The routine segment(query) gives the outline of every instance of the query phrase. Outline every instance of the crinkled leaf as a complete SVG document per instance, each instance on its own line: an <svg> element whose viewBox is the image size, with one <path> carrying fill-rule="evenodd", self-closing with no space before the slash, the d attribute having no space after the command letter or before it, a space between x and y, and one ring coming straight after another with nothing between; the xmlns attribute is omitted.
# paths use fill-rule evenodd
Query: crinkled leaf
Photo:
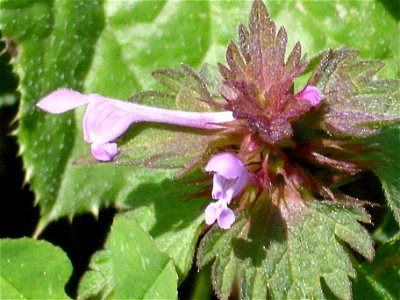
<svg viewBox="0 0 400 300"><path fill-rule="evenodd" d="M177 299L177 275L172 261L158 250L156 245L150 236L135 222L123 216L119 216L115 220L112 226L111 231L105 246L106 250L98 253L94 256L91 264L92 270L85 275L79 290L79 299L89 299L98 298L105 299L111 297L118 299Z"/></svg>
<svg viewBox="0 0 400 300"><path fill-rule="evenodd" d="M298 117L311 108L309 101L299 101L288 92L292 89L294 79L304 72L307 64L301 61L301 48L299 42L295 45L291 53L285 58L287 39L287 34L284 26L277 30L275 24L270 18L266 7L261 0L253 1L248 28L243 25L239 26L238 32L239 48L232 41L228 46L226 54L227 67L220 64L219 68L222 76L224 85L232 90L227 93L222 92L227 100L225 107L233 112L234 117L238 119L246 119L251 129L258 132L261 138L269 144L275 144L292 135L292 130L289 120Z"/></svg>
<svg viewBox="0 0 400 300"><path fill-rule="evenodd" d="M377 133L376 129L381 127L386 124L400 121L400 81L396 80L378 80L374 78L377 72L383 67L383 63L376 61L359 60L357 51L345 48L333 51L327 51L316 68L309 82L310 84L318 87L323 93L325 97L325 101L329 104L329 111L326 115L323 125L329 132L336 135L357 136L367 136Z"/></svg>
<svg viewBox="0 0 400 300"><path fill-rule="evenodd" d="M1 262L0 273L1 271L0 290L0 299L69 299L64 290L67 282L72 272L72 266L66 254L59 248L52 245L47 242L24 238L20 239L2 239L0 242Z"/></svg>
<svg viewBox="0 0 400 300"><path fill-rule="evenodd" d="M211 101L211 95L207 88L205 80L195 71L187 65L183 65L181 69L161 69L153 72L152 75L172 92L173 92L176 104L176 108L180 110L201 111L206 111L211 109L205 101Z"/></svg>
<svg viewBox="0 0 400 300"><path fill-rule="evenodd" d="M381 78L396 77L400 75L399 65L400 45L399 41L400 33L398 25L399 17L398 12L399 8L395 1L342 1L338 0L328 1L291 1L279 0L268 2L268 8L273 19L279 24L284 25L289 34L288 46L292 47L297 41L301 42L304 52L309 59L314 54L329 48L338 48L346 45L351 48L358 49L364 59L376 59L383 60L387 66L379 75Z"/></svg>
<svg viewBox="0 0 400 300"><path fill-rule="evenodd" d="M225 231L213 227L202 240L198 256L198 265L201 267L213 261L212 272L214 287L219 297L225 299L229 297L234 281L239 285L241 298L249 299L282 298L296 299L301 298L325 298L321 282L324 282L337 297L344 299L351 299L351 283L349 277L356 278L356 273L347 254L345 243L368 259L372 259L374 251L372 242L367 232L357 221L370 222L369 217L363 209L332 204L325 202L310 202L289 216L284 216L282 211L267 199L263 199L263 203L257 205L250 211L239 216L230 230Z"/></svg>
<svg viewBox="0 0 400 300"><path fill-rule="evenodd" d="M13 61L15 70L20 78L21 102L19 117L18 139L27 174L26 180L30 182L41 208L41 220L37 234L51 221L61 217L90 211L96 214L101 206L115 203L122 204L131 191L142 182L149 180L159 180L172 173L152 171L129 167L119 167L103 164L81 167L72 165L73 160L90 151L88 145L83 142L81 131L82 109L62 115L49 115L35 108L37 101L55 89L63 87L125 99L137 91L156 87L156 82L151 76L151 71L157 68L174 67L183 62L199 67L209 55L215 63L216 55L223 56L223 50L236 25L245 18L249 3L224 4L220 2L161 1L157 2L135 1L124 2L118 1L101 2L95 1L49 1L45 2L15 1L1 1L0 6L0 24L3 34L16 43L16 55ZM140 143L126 144L121 147L133 146L142 155L141 146L146 147L156 139L160 141L167 137L164 130L143 130L137 138ZM231 12L229 22L222 22L225 17L225 13ZM210 26L211 22L224 25L219 28ZM167 107L169 98L160 101ZM171 167L172 163L166 162L164 167Z"/></svg>
<svg viewBox="0 0 400 300"><path fill-rule="evenodd" d="M371 262L366 262L357 267L358 279L354 282L353 289L354 299L398 299L400 295L400 285L398 284L400 281L400 234L398 234L379 248L376 253L374 260Z"/></svg>

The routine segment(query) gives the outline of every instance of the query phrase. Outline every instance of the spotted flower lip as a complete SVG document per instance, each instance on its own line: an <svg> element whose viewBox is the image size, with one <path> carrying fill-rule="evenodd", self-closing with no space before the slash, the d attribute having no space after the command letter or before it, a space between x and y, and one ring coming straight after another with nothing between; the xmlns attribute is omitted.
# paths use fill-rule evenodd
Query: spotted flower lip
<svg viewBox="0 0 400 300"><path fill-rule="evenodd" d="M213 181L213 186L212 195L213 199L224 200L228 204L231 202L232 198L239 194L243 189L249 180L249 175L242 161L233 154L228 152L225 152L214 155L209 161L205 168L206 172L214 172Z"/></svg>
<svg viewBox="0 0 400 300"><path fill-rule="evenodd" d="M206 224L210 225L217 221L218 226L223 229L229 229L232 225L234 222L236 218L233 211L227 207L227 202L221 199L216 202L213 202L209 204L205 210L205 220Z"/></svg>
<svg viewBox="0 0 400 300"><path fill-rule="evenodd" d="M221 128L220 123L229 122L234 120L231 112L195 112L172 110L142 105L125 101L118 100L105 97L95 94L84 95L76 91L65 89L59 89L40 100L37 104L40 109L52 114L60 114L86 104L88 105L83 120L83 132L84 140L90 144L92 149L92 154L98 161L111 161L118 153L118 148L116 143L110 143L124 133L133 123L142 122L152 122L170 124L188 127L211 129Z"/></svg>

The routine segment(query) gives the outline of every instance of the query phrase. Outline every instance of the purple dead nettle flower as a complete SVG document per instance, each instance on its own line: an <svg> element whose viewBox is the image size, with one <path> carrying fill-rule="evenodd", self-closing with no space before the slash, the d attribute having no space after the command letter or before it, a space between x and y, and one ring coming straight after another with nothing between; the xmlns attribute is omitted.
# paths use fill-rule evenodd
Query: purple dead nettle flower
<svg viewBox="0 0 400 300"><path fill-rule="evenodd" d="M235 216L232 210L228 208L228 206L233 198L241 192L249 181L249 174L242 161L233 154L231 153L225 152L214 155L209 161L205 168L206 172L214 172L212 195L213 199L219 200L208 205L205 211L205 220L208 225L213 224L216 220L220 228L229 229L235 220Z"/></svg>
<svg viewBox="0 0 400 300"><path fill-rule="evenodd" d="M39 101L37 105L40 109L53 114L60 114L83 105L88 104L83 121L83 130L84 140L91 145L92 156L100 161L111 161L118 153L117 143L112 142L126 131L132 123L145 122L151 122L171 124L189 127L208 129L214 129L222 127L218 123L233 121L232 112L216 112L206 113L179 111L157 108L109 98L94 94L85 95L75 91L66 89L59 89Z"/></svg>

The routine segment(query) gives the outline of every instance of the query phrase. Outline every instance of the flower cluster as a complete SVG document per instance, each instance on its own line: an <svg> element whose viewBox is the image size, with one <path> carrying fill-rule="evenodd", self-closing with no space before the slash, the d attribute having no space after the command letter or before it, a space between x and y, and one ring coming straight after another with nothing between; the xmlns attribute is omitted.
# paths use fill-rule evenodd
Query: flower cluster
<svg viewBox="0 0 400 300"><path fill-rule="evenodd" d="M361 103L360 108L352 106L350 111L345 105L356 93L358 88L372 83L365 75L376 72L374 65L368 72L368 63L362 63L362 69L355 62L354 72L366 69L365 73L352 80L349 60L354 60L354 52L347 49L326 52L312 74L307 84L298 91L294 91L295 80L307 70L307 64L301 57L301 45L297 43L285 61L287 34L283 27L277 31L262 1L256 0L253 4L248 27L241 25L238 31L238 44L230 43L226 54L227 66L220 64L219 96L211 96L202 77L195 73L194 77L200 89L203 102L223 111L213 112L194 112L164 109L108 98L94 94L85 95L71 90L61 89L40 100L37 106L43 110L53 114L63 113L83 105L88 105L83 120L83 139L90 144L93 157L99 161L107 162L118 159L118 147L116 141L133 123L144 122L163 123L215 131L214 140L191 166L205 165L204 170L213 174L212 201L205 210L205 222L209 225L217 223L220 228L229 229L244 209L250 209L255 201L273 201L284 218L303 204L310 195L315 199L330 199L336 201L352 201L356 200L331 187L344 178L362 172L363 166L358 157L363 148L347 137L360 137L375 133L381 124L398 120L399 116L389 117L362 111L364 104L357 98L354 103ZM253 198L244 196L249 187L254 187ZM366 90L368 95L377 90L379 83Z"/></svg>
<svg viewBox="0 0 400 300"><path fill-rule="evenodd" d="M84 140L90 144L93 157L97 160L105 162L110 161L118 154L117 144L113 141L124 133L132 123L143 122L157 122L198 128L211 129L221 128L224 123L235 121L231 112L200 113L169 110L146 106L104 97L96 94L85 95L73 90L59 89L40 100L36 105L41 109L52 114L60 114L84 105L88 105L83 120L83 132ZM205 222L210 225L217 221L220 228L229 229L235 220L235 214L228 206L234 197L241 193L250 181L250 175L242 161L232 153L224 152L212 156L204 170L214 173L213 180L212 198L217 201L208 205L205 211ZM314 105L318 105L320 101L320 92L314 87L307 87L298 94L299 101L308 101Z"/></svg>

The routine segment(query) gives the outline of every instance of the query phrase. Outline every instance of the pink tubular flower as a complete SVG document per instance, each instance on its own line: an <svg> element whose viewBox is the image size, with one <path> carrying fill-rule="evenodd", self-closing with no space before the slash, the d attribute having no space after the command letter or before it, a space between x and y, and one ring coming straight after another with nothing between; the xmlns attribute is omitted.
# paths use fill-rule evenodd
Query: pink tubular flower
<svg viewBox="0 0 400 300"><path fill-rule="evenodd" d="M208 205L205 211L205 222L210 225L216 221L221 228L226 229L230 228L235 220L235 216L232 210L227 207L233 198L241 192L249 180L249 175L244 165L241 160L231 153L226 152L214 155L209 161L205 169L207 172L214 172L212 195L213 199L219 200Z"/></svg>
<svg viewBox="0 0 400 300"><path fill-rule="evenodd" d="M322 96L318 88L317 88L313 86L307 86L297 94L297 97L301 99L309 101L309 103L313 106L318 106L320 103L322 99Z"/></svg>
<svg viewBox="0 0 400 300"><path fill-rule="evenodd" d="M213 199L224 200L228 204L230 203L233 197L240 193L248 182L249 176L247 171L242 161L233 154L226 152L214 155L209 161L205 168L206 172L214 172L213 182L213 186L212 195Z"/></svg>
<svg viewBox="0 0 400 300"><path fill-rule="evenodd" d="M118 149L116 143L111 142L123 134L129 128L132 123L143 122L153 122L171 124L190 127L209 129L213 129L221 127L217 123L228 122L234 120L231 112L201 113L197 112L177 111L146 106L124 101L108 98L95 94L85 95L75 91L66 89L59 89L40 100L37 105L40 109L53 114L60 114L83 105L88 104L83 121L83 128L84 140L91 145L92 154L98 161L111 161L118 153Z"/></svg>

